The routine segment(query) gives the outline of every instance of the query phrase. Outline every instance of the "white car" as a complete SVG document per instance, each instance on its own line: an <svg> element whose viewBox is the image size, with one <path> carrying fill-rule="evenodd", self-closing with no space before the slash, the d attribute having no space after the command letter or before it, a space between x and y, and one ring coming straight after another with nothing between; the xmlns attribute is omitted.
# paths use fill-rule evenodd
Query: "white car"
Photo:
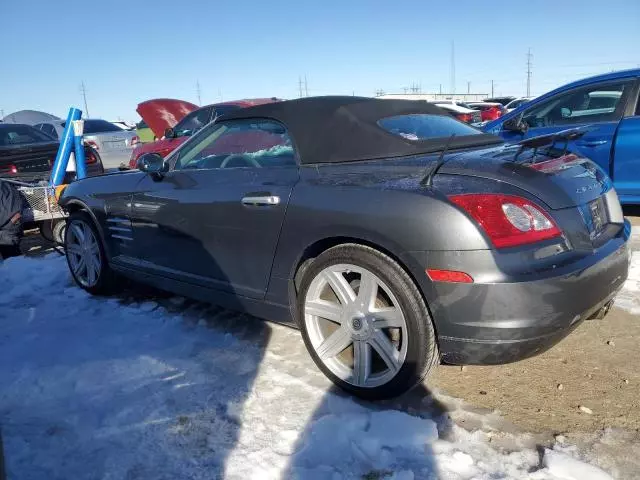
<svg viewBox="0 0 640 480"><path fill-rule="evenodd" d="M84 133L83 138L85 143L97 150L101 158L105 170L115 170L127 166L133 150L137 146L139 139L135 131L127 131L107 121L98 119L86 119L84 122ZM57 120L40 123L33 126L38 129L58 140L62 135L65 125L65 120Z"/></svg>
<svg viewBox="0 0 640 480"><path fill-rule="evenodd" d="M136 128L135 124L131 124L127 122L123 121L111 121L110 123L126 131L135 129Z"/></svg>

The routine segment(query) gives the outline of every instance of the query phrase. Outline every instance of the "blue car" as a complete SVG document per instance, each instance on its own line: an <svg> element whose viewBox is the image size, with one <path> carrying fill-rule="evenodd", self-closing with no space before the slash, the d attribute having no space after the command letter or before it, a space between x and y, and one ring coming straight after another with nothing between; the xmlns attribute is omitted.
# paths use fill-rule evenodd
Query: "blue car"
<svg viewBox="0 0 640 480"><path fill-rule="evenodd" d="M587 134L569 142L569 150L591 159L602 167L612 178L622 204L640 204L640 68L596 76L571 83L536 98L483 127L484 132L498 135L510 142L516 142L530 137L548 134L574 127L589 126Z"/></svg>

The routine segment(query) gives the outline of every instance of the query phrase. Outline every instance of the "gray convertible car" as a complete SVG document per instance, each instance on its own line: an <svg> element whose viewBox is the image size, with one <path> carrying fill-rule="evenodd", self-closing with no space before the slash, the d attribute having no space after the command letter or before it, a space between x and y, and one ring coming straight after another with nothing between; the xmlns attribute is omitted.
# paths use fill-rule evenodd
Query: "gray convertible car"
<svg viewBox="0 0 640 480"><path fill-rule="evenodd" d="M60 202L70 214L65 243L68 265L77 284L91 293L105 293L118 286L121 275L184 295L299 327L308 351L319 368L336 384L358 396L373 399L398 395L418 384L438 362L490 364L512 361L542 352L560 340L583 320L604 315L628 274L630 229L608 177L591 161L566 152L562 144L577 130L509 145L460 122L428 103L351 97L316 97L251 107L227 114L197 133L165 159L153 153L140 156L137 170L84 179L69 185Z"/></svg>

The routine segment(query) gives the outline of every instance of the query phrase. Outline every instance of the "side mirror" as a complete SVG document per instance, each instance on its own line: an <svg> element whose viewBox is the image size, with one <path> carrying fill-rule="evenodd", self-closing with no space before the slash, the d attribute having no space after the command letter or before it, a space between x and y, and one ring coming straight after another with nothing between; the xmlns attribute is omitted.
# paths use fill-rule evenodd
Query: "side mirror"
<svg viewBox="0 0 640 480"><path fill-rule="evenodd" d="M162 156L157 153L147 153L142 155L137 159L136 166L141 172L147 173L157 178L161 178L164 171L164 160Z"/></svg>
<svg viewBox="0 0 640 480"><path fill-rule="evenodd" d="M172 127L168 127L165 131L164 133L164 137L167 139L174 138L175 136L175 132Z"/></svg>
<svg viewBox="0 0 640 480"><path fill-rule="evenodd" d="M526 133L529 127L528 123L523 120L522 117L515 117L505 121L502 126L503 130L510 131L522 134Z"/></svg>

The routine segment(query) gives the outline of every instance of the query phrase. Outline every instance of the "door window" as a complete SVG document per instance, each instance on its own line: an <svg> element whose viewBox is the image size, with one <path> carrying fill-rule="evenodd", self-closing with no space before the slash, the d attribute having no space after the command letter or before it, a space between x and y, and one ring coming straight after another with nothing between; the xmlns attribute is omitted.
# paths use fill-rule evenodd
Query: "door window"
<svg viewBox="0 0 640 480"><path fill-rule="evenodd" d="M523 119L532 127L546 127L560 125L614 121L622 117L627 96L633 82L612 83L593 85L564 92L524 112Z"/></svg>
<svg viewBox="0 0 640 480"><path fill-rule="evenodd" d="M296 165L295 155L291 140L284 126L277 122L268 120L234 120L211 125L181 149L175 164L175 169L217 169L240 168L258 168Z"/></svg>
<svg viewBox="0 0 640 480"><path fill-rule="evenodd" d="M208 123L209 123L211 112L211 108L201 108L189 114L174 126L174 131L177 137L193 135Z"/></svg>

